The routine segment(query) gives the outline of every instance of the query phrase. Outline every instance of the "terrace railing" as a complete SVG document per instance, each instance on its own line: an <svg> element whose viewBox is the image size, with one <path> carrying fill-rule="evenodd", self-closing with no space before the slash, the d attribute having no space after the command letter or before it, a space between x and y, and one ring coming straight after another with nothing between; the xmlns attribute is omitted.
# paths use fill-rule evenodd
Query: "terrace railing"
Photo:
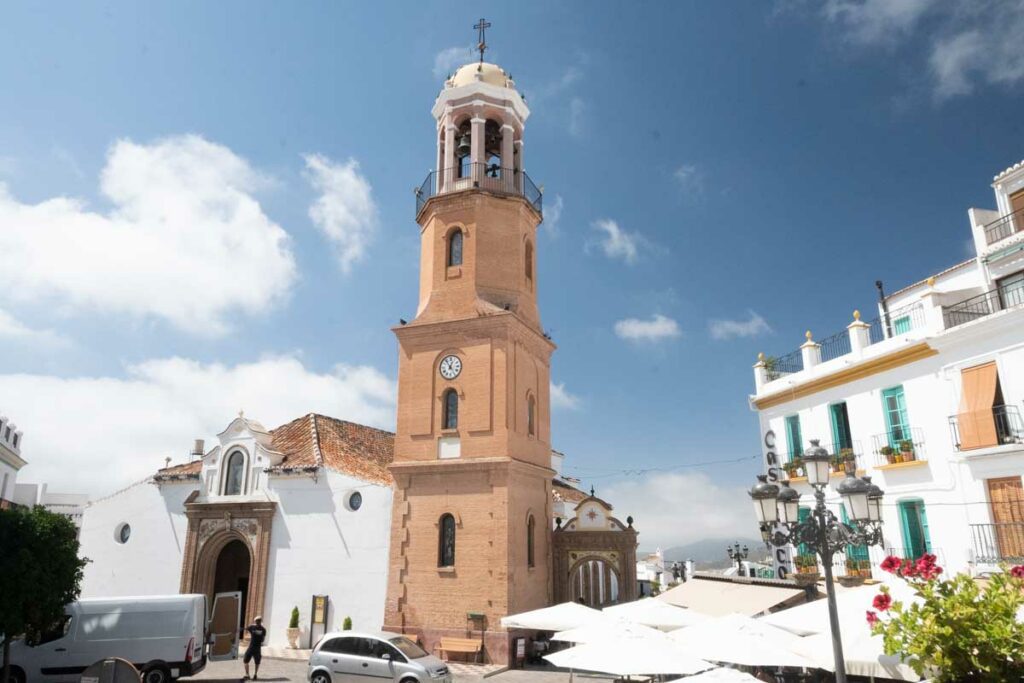
<svg viewBox="0 0 1024 683"><path fill-rule="evenodd" d="M984 232L987 245L991 245L1008 237L1024 229L1024 209L1020 209L998 219L988 224L984 228Z"/></svg>
<svg viewBox="0 0 1024 683"><path fill-rule="evenodd" d="M1024 443L1024 422L1017 407L1010 405L994 406L990 413L986 412L983 416L978 416L985 420L992 419L995 427L996 443L984 444L974 447L981 447ZM951 437L956 450L961 450L960 415L953 415L948 417L951 433Z"/></svg>
<svg viewBox="0 0 1024 683"><path fill-rule="evenodd" d="M947 329L961 325L987 316L1000 311L1024 305L1024 285L1017 284L988 291L952 305L943 307L944 324Z"/></svg>
<svg viewBox="0 0 1024 683"><path fill-rule="evenodd" d="M539 213L543 213L543 194L525 172L483 163L468 163L463 165L429 173L419 188L415 189L417 217L429 199L439 195L467 190L478 189L501 195L521 196Z"/></svg>
<svg viewBox="0 0 1024 683"><path fill-rule="evenodd" d="M799 349L784 356L778 357L770 357L765 359L768 381L772 381L786 375L796 373L803 370L803 358Z"/></svg>
<svg viewBox="0 0 1024 683"><path fill-rule="evenodd" d="M876 467L920 461L926 461L924 448L925 444L923 432L919 427L897 427L872 436L872 448L875 458Z"/></svg>
<svg viewBox="0 0 1024 683"><path fill-rule="evenodd" d="M1024 563L1024 522L1010 522L1010 523L970 524L973 547L974 559L979 562L996 564L1004 562L1014 564Z"/></svg>

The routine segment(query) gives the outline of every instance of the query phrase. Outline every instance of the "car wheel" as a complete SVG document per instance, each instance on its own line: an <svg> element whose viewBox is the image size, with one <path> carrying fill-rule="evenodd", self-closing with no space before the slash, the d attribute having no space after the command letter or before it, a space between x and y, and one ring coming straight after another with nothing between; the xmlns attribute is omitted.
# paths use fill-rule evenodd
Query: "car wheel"
<svg viewBox="0 0 1024 683"><path fill-rule="evenodd" d="M11 683L26 683L26 677L24 672L20 668L16 667L11 667L10 672L10 679Z"/></svg>
<svg viewBox="0 0 1024 683"><path fill-rule="evenodd" d="M310 683L331 683L331 678L326 672L318 671L314 673L310 679Z"/></svg>
<svg viewBox="0 0 1024 683"><path fill-rule="evenodd" d="M157 665L146 668L142 673L142 679L143 683L170 683L171 679L169 671L161 665Z"/></svg>

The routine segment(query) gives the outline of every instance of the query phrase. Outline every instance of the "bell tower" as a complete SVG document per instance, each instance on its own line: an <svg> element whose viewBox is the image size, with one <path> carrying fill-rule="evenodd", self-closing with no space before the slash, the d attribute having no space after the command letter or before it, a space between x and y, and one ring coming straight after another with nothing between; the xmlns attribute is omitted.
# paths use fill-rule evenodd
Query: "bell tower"
<svg viewBox="0 0 1024 683"><path fill-rule="evenodd" d="M394 329L399 345L399 382L395 454L391 469L395 482L385 629L418 635L429 652L445 637L482 639L487 661L506 663L510 635L499 625L502 616L546 606L552 597L551 558L550 358L555 347L541 327L537 301L536 234L542 218L542 195L523 170L523 133L529 110L506 71L483 60L484 42L481 35L481 61L465 65L446 81L431 111L437 123L437 166L416 193L416 215L421 241L419 294L416 319Z"/></svg>

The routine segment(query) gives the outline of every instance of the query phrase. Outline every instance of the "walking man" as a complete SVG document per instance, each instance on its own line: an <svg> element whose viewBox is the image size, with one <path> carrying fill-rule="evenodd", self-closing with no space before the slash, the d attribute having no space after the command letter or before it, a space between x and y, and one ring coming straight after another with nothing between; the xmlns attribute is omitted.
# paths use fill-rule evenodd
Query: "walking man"
<svg viewBox="0 0 1024 683"><path fill-rule="evenodd" d="M256 616L253 624L246 628L250 638L250 643L243 656L243 661L245 672L245 679L249 679L249 664L250 660L254 660L254 671L252 679L257 681L260 664L262 658L261 651L262 645L266 637L266 630L262 623L262 616Z"/></svg>

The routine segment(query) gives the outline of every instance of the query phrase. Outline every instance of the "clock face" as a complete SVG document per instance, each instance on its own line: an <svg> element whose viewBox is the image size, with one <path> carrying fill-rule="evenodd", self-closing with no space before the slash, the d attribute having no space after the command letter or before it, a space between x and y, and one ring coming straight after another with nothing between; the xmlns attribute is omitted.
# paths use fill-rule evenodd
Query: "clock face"
<svg viewBox="0 0 1024 683"><path fill-rule="evenodd" d="M462 367L461 359L454 355L449 355L442 359L439 368L440 373L443 378L450 380L455 378L460 374Z"/></svg>

